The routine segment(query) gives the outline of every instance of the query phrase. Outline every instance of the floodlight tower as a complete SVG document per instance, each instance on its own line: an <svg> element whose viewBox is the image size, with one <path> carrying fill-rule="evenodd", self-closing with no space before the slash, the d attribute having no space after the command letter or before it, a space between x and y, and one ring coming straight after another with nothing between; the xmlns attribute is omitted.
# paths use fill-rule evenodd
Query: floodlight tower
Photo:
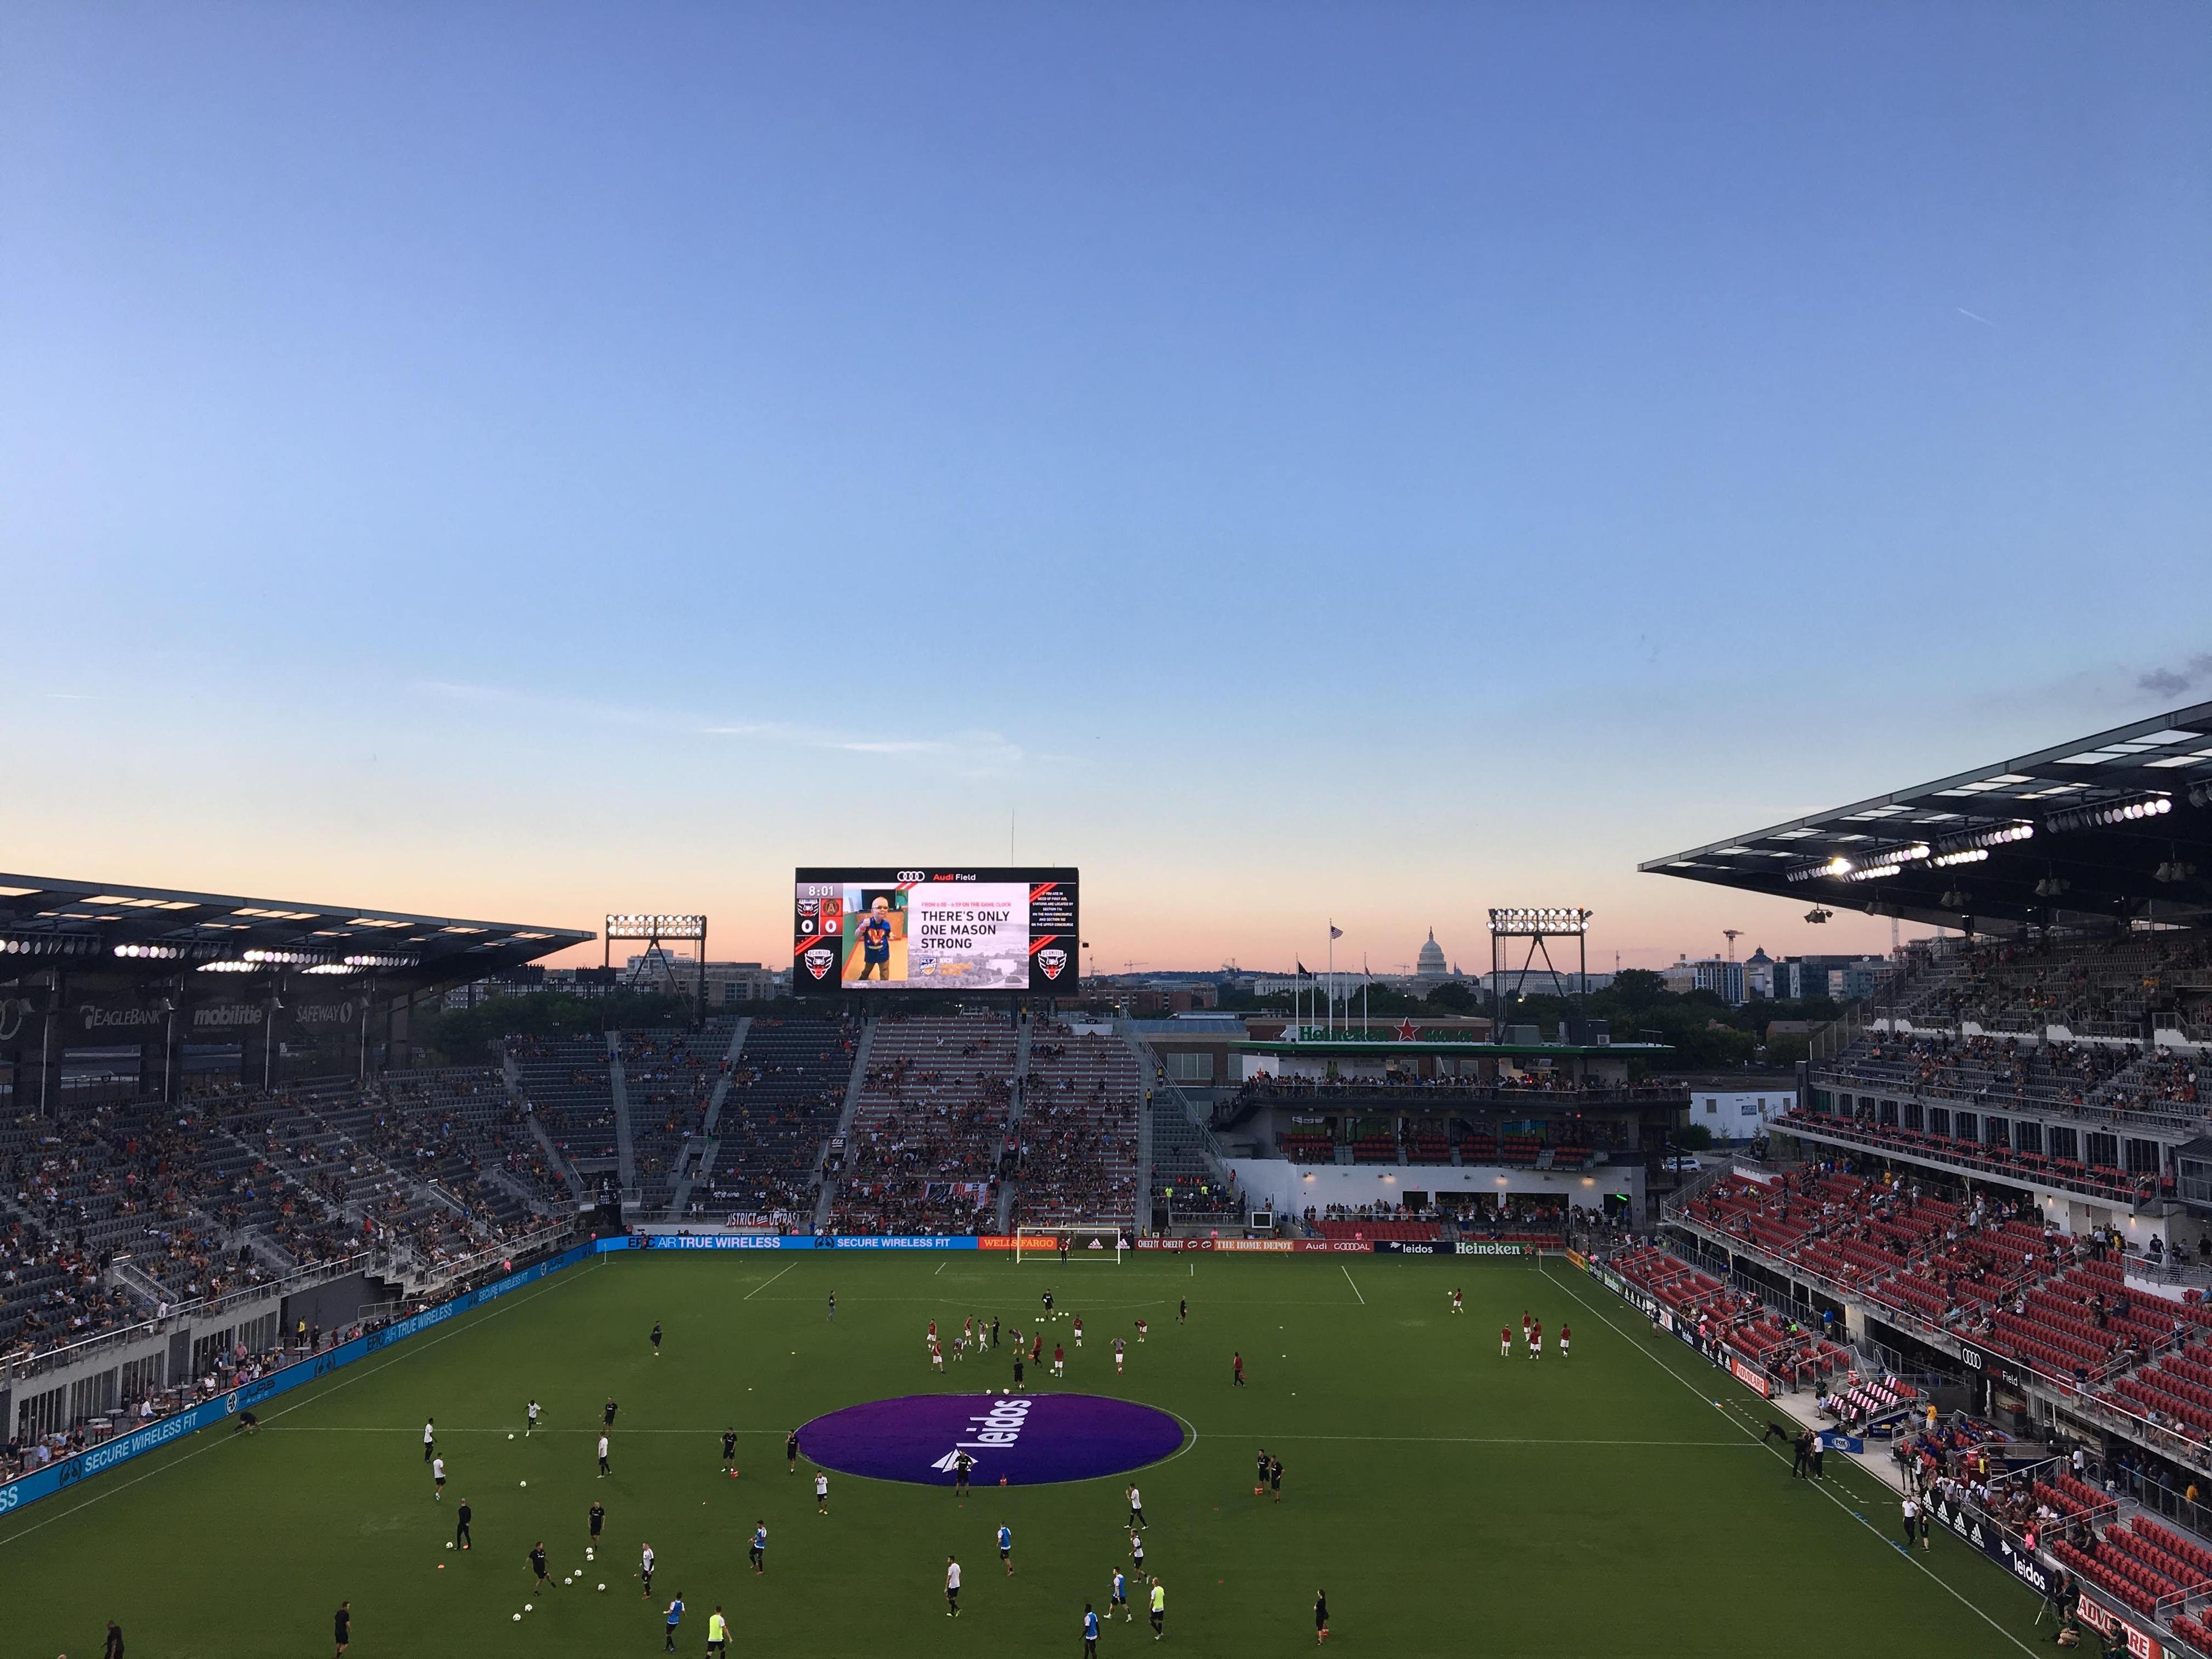
<svg viewBox="0 0 2212 1659"><path fill-rule="evenodd" d="M647 942L648 956L668 940L696 941L698 952L694 1024L703 1024L706 1003L706 967L708 918L703 915L642 914L608 915L605 918L602 966L611 968L611 942L618 939Z"/></svg>
<svg viewBox="0 0 2212 1659"><path fill-rule="evenodd" d="M1502 987L1502 941L1512 939L1528 939L1529 947L1515 988L1517 999L1537 954L1542 953L1556 988L1560 988L1561 973L1552 961L1547 940L1553 937L1574 937L1578 948L1577 1005L1587 1018L1587 923L1595 912L1581 907L1517 907L1490 909L1488 924L1492 951L1493 1042L1498 1041L1503 1029Z"/></svg>

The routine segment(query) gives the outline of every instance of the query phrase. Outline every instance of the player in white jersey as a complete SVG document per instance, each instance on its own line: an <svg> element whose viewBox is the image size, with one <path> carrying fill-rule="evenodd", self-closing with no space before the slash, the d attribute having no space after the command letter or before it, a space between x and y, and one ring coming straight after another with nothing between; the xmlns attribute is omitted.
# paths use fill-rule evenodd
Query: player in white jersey
<svg viewBox="0 0 2212 1659"><path fill-rule="evenodd" d="M436 1501L442 1502L442 1493L446 1480L445 1460L440 1455L433 1458L431 1465Z"/></svg>
<svg viewBox="0 0 2212 1659"><path fill-rule="evenodd" d="M959 1611L957 1600L961 1586L961 1568L956 1559L948 1554L945 1573L945 1591L947 1605L947 1617L957 1618Z"/></svg>
<svg viewBox="0 0 2212 1659"><path fill-rule="evenodd" d="M829 1514L828 1503L828 1493L829 1485L826 1474L817 1470L814 1482L815 1495L817 1502L817 1512L825 1516Z"/></svg>
<svg viewBox="0 0 2212 1659"><path fill-rule="evenodd" d="M540 1404L534 1398L528 1402L527 1410L527 1420L526 1434L532 1432L540 1425L541 1410Z"/></svg>

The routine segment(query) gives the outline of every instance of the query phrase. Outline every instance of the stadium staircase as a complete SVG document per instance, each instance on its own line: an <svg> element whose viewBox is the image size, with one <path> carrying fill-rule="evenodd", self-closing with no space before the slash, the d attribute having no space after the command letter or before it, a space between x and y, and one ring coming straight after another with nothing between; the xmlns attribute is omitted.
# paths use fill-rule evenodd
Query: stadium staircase
<svg viewBox="0 0 2212 1659"><path fill-rule="evenodd" d="M1158 1054L1139 1037L1126 1038L1136 1055L1140 1072L1147 1079L1146 1103L1139 1119L1140 1143L1139 1167L1146 1174L1139 1195L1139 1224L1150 1230L1163 1220L1153 1210L1155 1184L1164 1184L1179 1189L1196 1183L1225 1190L1233 1187L1235 1180L1220 1143L1207 1126L1206 1115L1170 1076Z"/></svg>
<svg viewBox="0 0 2212 1659"><path fill-rule="evenodd" d="M511 1052L501 1055L501 1073L509 1102L519 1112L544 1157L548 1167L559 1174L572 1200L580 1201L590 1195L584 1182L556 1145L550 1131L530 1106L524 1087L520 1063Z"/></svg>
<svg viewBox="0 0 2212 1659"><path fill-rule="evenodd" d="M717 1131L720 1114L729 1092L734 1073L752 1023L750 1016L738 1019L725 1054L723 1068L708 1099L702 1126L702 1150L689 1162L677 1182L667 1212L671 1220L679 1220L685 1215L693 1186L702 1178L711 1180L711 1174L720 1145Z"/></svg>
<svg viewBox="0 0 2212 1659"><path fill-rule="evenodd" d="M1025 1109L1026 1095L1031 1075L1031 1051L1036 1027L1025 1012L1020 1017L1018 1029L1015 1066L1006 1127L1007 1133L1018 1135L1018 1126ZM1017 1175L1000 1182L995 1214L995 1230L1003 1237L1012 1223L1020 1182Z"/></svg>
<svg viewBox="0 0 2212 1659"><path fill-rule="evenodd" d="M864 1026L855 1050L844 1101L834 1138L848 1147L862 1097L879 1021L871 1018ZM836 1181L825 1172L821 1181L813 1224L816 1233L827 1230L836 1196Z"/></svg>
<svg viewBox="0 0 2212 1659"><path fill-rule="evenodd" d="M610 1031L606 1034L609 1077L617 1136L617 1178L625 1206L632 1201L638 1192L634 1133L620 1048L620 1033Z"/></svg>

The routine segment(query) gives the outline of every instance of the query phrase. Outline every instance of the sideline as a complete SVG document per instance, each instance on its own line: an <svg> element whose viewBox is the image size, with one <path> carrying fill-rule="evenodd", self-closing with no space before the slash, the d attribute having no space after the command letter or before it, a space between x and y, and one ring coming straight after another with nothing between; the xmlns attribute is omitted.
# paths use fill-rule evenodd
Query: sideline
<svg viewBox="0 0 2212 1659"><path fill-rule="evenodd" d="M1903 1554L1906 1561L2004 1637L2023 1653L2033 1656L2036 1650L1924 1564L1895 1545L1885 1534L1822 1483L1814 1483L1821 1494L1896 1553ZM1638 1352L1703 1401L1706 1397L1703 1390L1637 1338L1627 1336L1605 1311L1582 1296L1571 1284L1556 1278L1543 1268L1540 1257L1539 1273L1587 1309L1616 1334L1620 1334ZM1753 1431L1732 1416L1724 1416L1750 1441ZM1783 1455L1761 1439L1755 1443L1779 1462ZM1730 1389L1741 1388L1731 1376L1726 1379Z"/></svg>
<svg viewBox="0 0 2212 1659"><path fill-rule="evenodd" d="M1341 1265L1344 1275L1358 1299L1360 1305L1365 1305L1364 1295L1360 1292L1357 1285L1349 1273L1348 1266Z"/></svg>
<svg viewBox="0 0 2212 1659"><path fill-rule="evenodd" d="M339 1380L269 1414L266 1424L319 1402L339 1390L452 1338L472 1330L510 1308L537 1298L565 1283L574 1283L550 1274L540 1289L498 1298L489 1315L464 1323L459 1318L447 1322L452 1328L428 1340L399 1344L391 1357L376 1364L345 1369L350 1374L333 1373ZM110 1497L164 1474L193 1458L236 1443L235 1431L210 1439L207 1443L125 1481L106 1485L79 1504L45 1515L33 1524L0 1537L1 1549L53 1522L70 1516Z"/></svg>

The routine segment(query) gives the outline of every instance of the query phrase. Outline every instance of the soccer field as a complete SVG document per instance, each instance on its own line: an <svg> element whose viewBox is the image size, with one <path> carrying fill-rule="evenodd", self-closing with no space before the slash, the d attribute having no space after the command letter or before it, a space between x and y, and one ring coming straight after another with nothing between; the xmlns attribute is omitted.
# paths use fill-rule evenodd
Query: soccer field
<svg viewBox="0 0 2212 1659"><path fill-rule="evenodd" d="M786 1474L785 1432L836 1408L892 1395L1006 1389L1008 1349L931 1370L922 1335L975 1313L1032 1330L1044 1288L1087 1326L1060 1383L1030 1370L1031 1393L1084 1393L1157 1405L1187 1425L1182 1449L1141 1472L1148 1567L1166 1588L1165 1644L1216 1656L1280 1654L1313 1644L1312 1600L1327 1589L1334 1646L1373 1654L1826 1656L1871 1642L1889 1659L2012 1652L2037 1642L2035 1598L1956 1540L1902 1557L1892 1494L1835 1455L1818 1489L1758 1442L1764 1404L1563 1262L1204 1255L1024 1265L971 1254L620 1254L554 1276L268 1405L258 1437L209 1431L0 1521L0 1623L8 1655L95 1654L107 1618L123 1624L133 1659L289 1659L329 1651L331 1610L351 1600L355 1656L659 1653L668 1597L688 1603L676 1650L699 1654L716 1603L731 1616L735 1651L862 1656L1079 1654L1085 1601L1104 1611L1110 1573L1128 1561L1123 1476L973 1492L831 1474L830 1516L817 1515L810 1467ZM1546 1358L1500 1359L1497 1335L1529 1311L1547 1328ZM1254 1498L1254 1456L1264 1445L1285 1463L1282 1503ZM420 1438L428 1414L450 1468L447 1498L435 1502ZM1152 1643L1142 1608L1103 1632L1103 1654ZM619 1401L608 1478L594 1469L602 1401ZM948 1553L965 1569L961 1618L947 1620L941 1590ZM447 1550L460 1498L474 1506L474 1551ZM598 1560L584 1562L587 1508L608 1510ZM555 1588L534 1591L526 1553L543 1540ZM770 1527L766 1576L746 1565L755 1521ZM645 1541L659 1560L651 1602L634 1575ZM1004 1576L994 1541L1001 1522L1013 1528L1016 1577ZM720 1473L723 1429L738 1429L740 1479ZM524 1405L535 1395L548 1427L524 1437ZM1108 1340L1131 1338L1126 1376L1115 1376ZM1562 1323L1574 1330L1571 1360L1548 1350Z"/></svg>

